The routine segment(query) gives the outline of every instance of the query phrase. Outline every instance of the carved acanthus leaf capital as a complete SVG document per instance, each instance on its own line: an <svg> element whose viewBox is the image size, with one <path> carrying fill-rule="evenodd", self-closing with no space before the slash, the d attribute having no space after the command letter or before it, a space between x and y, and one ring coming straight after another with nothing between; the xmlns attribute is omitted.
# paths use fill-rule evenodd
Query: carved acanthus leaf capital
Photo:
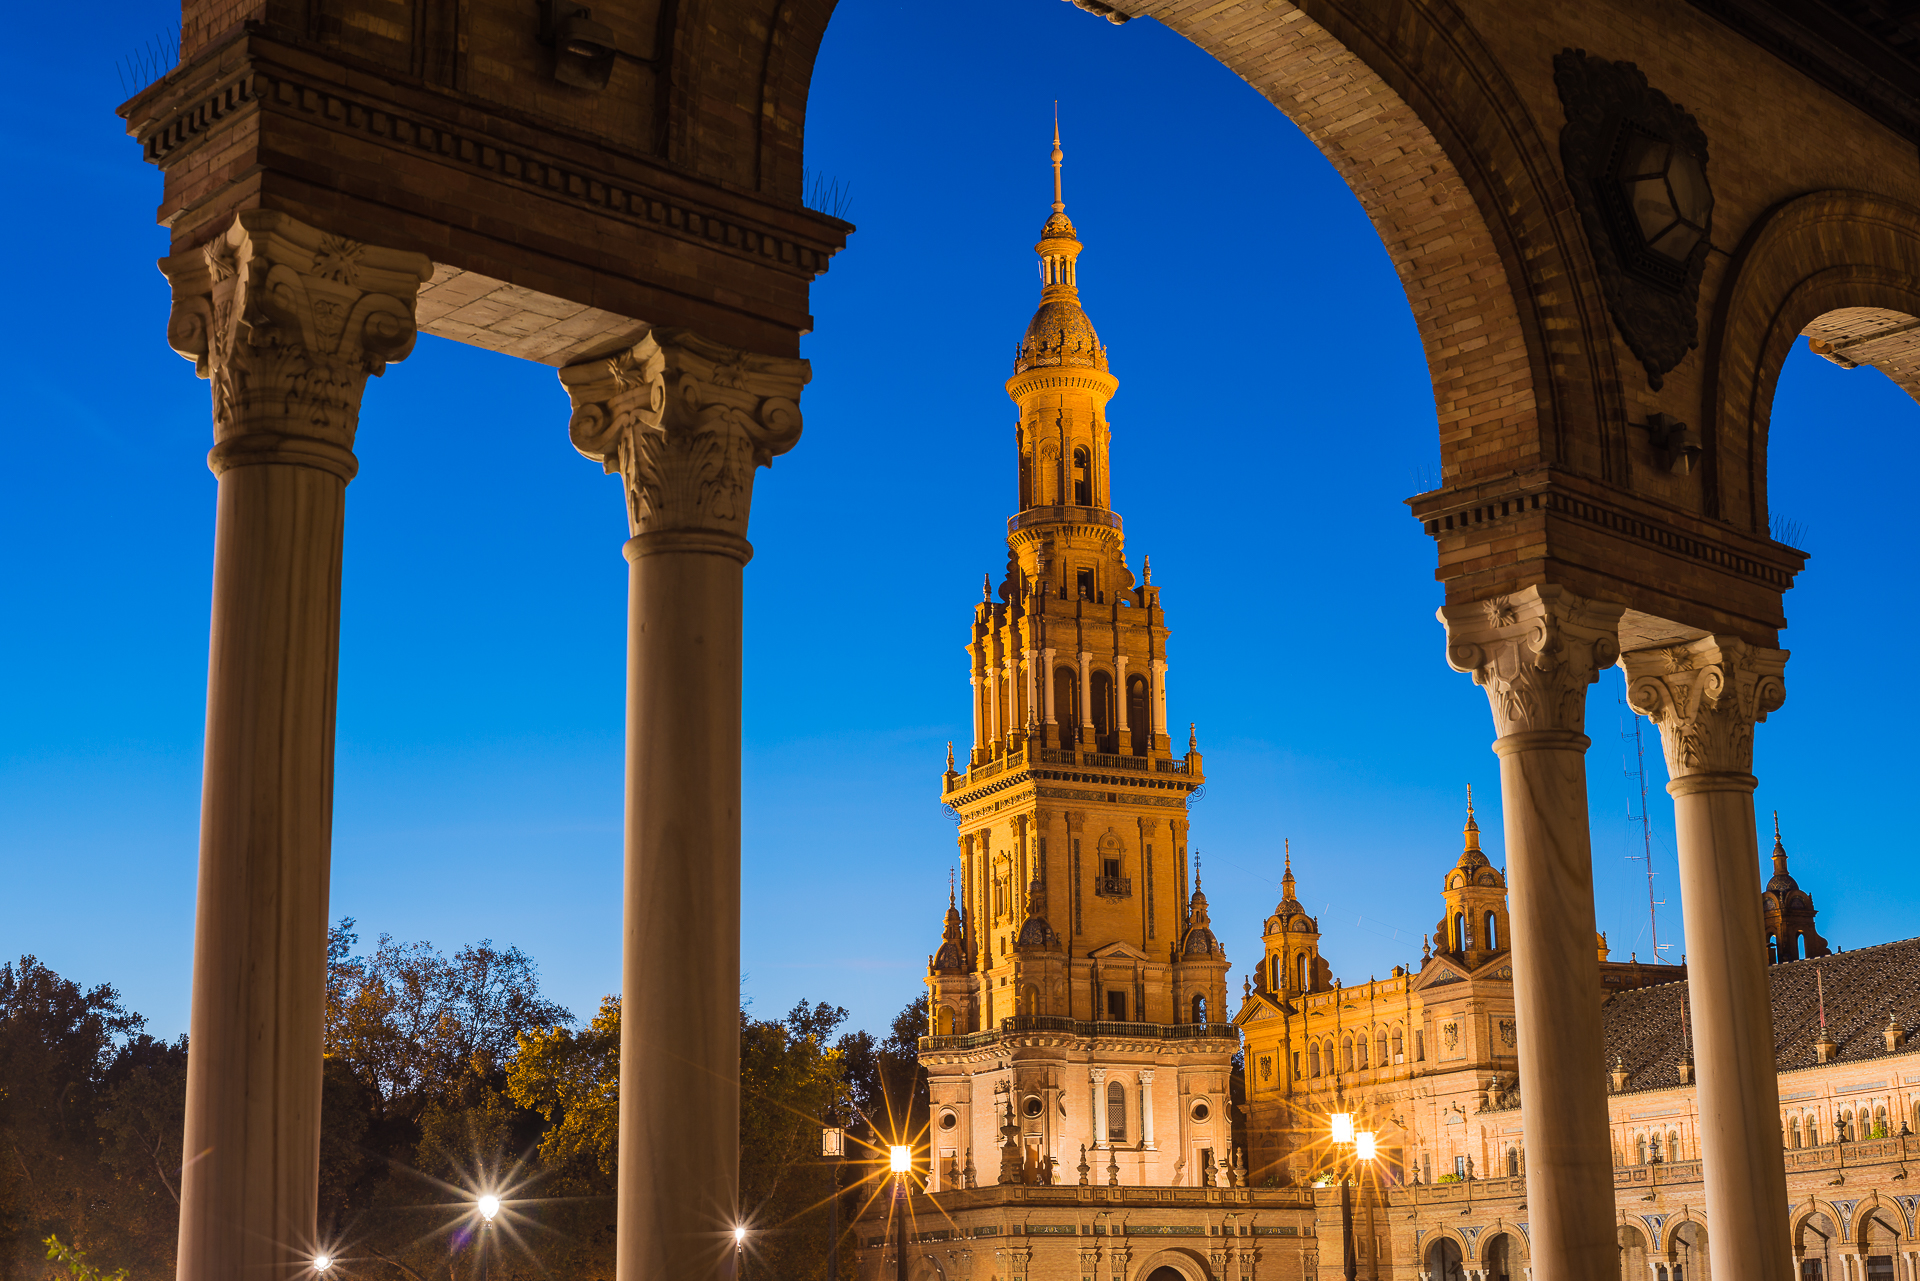
<svg viewBox="0 0 1920 1281"><path fill-rule="evenodd" d="M1691 641L1623 653L1618 662L1626 674L1628 704L1659 726L1670 778L1709 773L1751 774L1754 727L1785 703L1784 672L1788 651L1759 648L1734 637L1707 636Z"/></svg>
<svg viewBox="0 0 1920 1281"><path fill-rule="evenodd" d="M684 329L657 329L618 355L565 367L559 374L574 404L569 430L575 448L624 480L631 534L677 531L716 533L745 539L754 471L796 444L803 426L797 400L811 373L806 361L756 355L721 346Z"/></svg>
<svg viewBox="0 0 1920 1281"><path fill-rule="evenodd" d="M225 233L204 245L160 261L174 293L167 333L170 346L212 383L216 471L243 461L303 461L352 474L351 451L365 379L410 353L416 338L415 306L418 289L432 274L432 263L422 254L371 246L321 231L275 210L241 211Z"/></svg>
<svg viewBox="0 0 1920 1281"><path fill-rule="evenodd" d="M1468 673L1487 692L1499 736L1547 730L1583 734L1586 690L1618 656L1618 625L1624 607L1583 599L1549 583L1471 604L1442 607L1437 615L1447 630L1447 661L1457 671Z"/></svg>

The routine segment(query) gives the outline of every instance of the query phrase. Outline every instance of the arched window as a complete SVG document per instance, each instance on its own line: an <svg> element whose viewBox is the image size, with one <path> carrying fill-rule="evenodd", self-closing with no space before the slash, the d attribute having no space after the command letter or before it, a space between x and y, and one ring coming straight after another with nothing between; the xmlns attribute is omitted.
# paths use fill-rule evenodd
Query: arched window
<svg viewBox="0 0 1920 1281"><path fill-rule="evenodd" d="M1337 1065L1335 1043L1330 1039L1324 1044L1324 1052L1326 1075L1332 1075L1336 1072Z"/></svg>
<svg viewBox="0 0 1920 1281"><path fill-rule="evenodd" d="M1789 1120L1788 1129L1788 1146L1798 1150L1802 1145L1802 1136L1799 1118L1795 1116Z"/></svg>
<svg viewBox="0 0 1920 1281"><path fill-rule="evenodd" d="M1498 949L1500 945L1498 940L1497 919L1494 912L1489 911L1485 914L1484 923L1484 930L1485 948L1490 951Z"/></svg>
<svg viewBox="0 0 1920 1281"><path fill-rule="evenodd" d="M1080 506L1092 506L1093 502L1089 452L1085 447L1076 447L1072 452L1073 475L1073 504Z"/></svg>
<svg viewBox="0 0 1920 1281"><path fill-rule="evenodd" d="M1399 1063L1404 1062L1404 1037L1402 1029L1396 1026L1392 1033L1392 1045L1393 1063Z"/></svg>
<svg viewBox="0 0 1920 1281"><path fill-rule="evenodd" d="M1122 1082L1116 1080L1109 1083L1107 1094L1107 1119L1108 1137L1110 1141L1125 1141L1127 1137L1127 1106L1126 1091Z"/></svg>
<svg viewBox="0 0 1920 1281"><path fill-rule="evenodd" d="M1416 1061L1425 1061L1424 1044L1424 1030L1416 1029L1414 1034L1415 1056Z"/></svg>
<svg viewBox="0 0 1920 1281"><path fill-rule="evenodd" d="M1137 756L1148 755L1151 724L1150 718L1147 681L1144 677L1136 675L1129 678L1127 690L1127 703L1128 725L1131 741L1131 754Z"/></svg>
<svg viewBox="0 0 1920 1281"><path fill-rule="evenodd" d="M1681 1159L1681 1153L1680 1138L1677 1131L1669 1131L1668 1138L1667 1151L1669 1161L1676 1161Z"/></svg>
<svg viewBox="0 0 1920 1281"><path fill-rule="evenodd" d="M1509 1146L1506 1153L1507 1161L1507 1176L1517 1178L1520 1172L1519 1159L1519 1153L1517 1147Z"/></svg>
<svg viewBox="0 0 1920 1281"><path fill-rule="evenodd" d="M1355 1061L1349 1065L1363 1071L1368 1065L1368 1036L1363 1032L1356 1038L1354 1047Z"/></svg>
<svg viewBox="0 0 1920 1281"><path fill-rule="evenodd" d="M1376 1041L1376 1065L1385 1067L1390 1062L1388 1055L1388 1041L1386 1029L1382 1028L1377 1032Z"/></svg>
<svg viewBox="0 0 1920 1281"><path fill-rule="evenodd" d="M1033 985L1026 985L1022 991L1021 1008L1021 1013L1029 1016L1038 1014L1038 994L1037 987Z"/></svg>
<svg viewBox="0 0 1920 1281"><path fill-rule="evenodd" d="M1310 1045L1308 1051L1308 1068L1310 1077L1317 1078L1322 1074L1321 1061L1321 1054L1319 1045L1317 1042Z"/></svg>
<svg viewBox="0 0 1920 1281"><path fill-rule="evenodd" d="M1645 1136L1640 1136L1636 1141L1637 1164L1642 1165L1648 1164L1648 1146Z"/></svg>
<svg viewBox="0 0 1920 1281"><path fill-rule="evenodd" d="M1075 745L1081 718L1077 672L1069 666L1059 666L1054 675L1054 710L1059 748L1070 751Z"/></svg>
<svg viewBox="0 0 1920 1281"><path fill-rule="evenodd" d="M1298 974L1296 990L1305 993L1309 988L1310 983L1309 970L1309 955L1303 952L1298 958L1297 968Z"/></svg>
<svg viewBox="0 0 1920 1281"><path fill-rule="evenodd" d="M1097 741L1095 751L1110 751L1113 745L1103 741L1108 738L1112 725L1113 699L1113 679L1110 673L1097 670L1092 673L1090 707Z"/></svg>
<svg viewBox="0 0 1920 1281"><path fill-rule="evenodd" d="M1340 1061L1344 1069L1349 1072L1355 1071L1354 1046L1351 1036L1342 1038L1341 1047L1342 1052Z"/></svg>
<svg viewBox="0 0 1920 1281"><path fill-rule="evenodd" d="M1192 1024L1204 1024L1208 1021L1206 999L1203 994L1194 994L1191 1004L1192 1012Z"/></svg>
<svg viewBox="0 0 1920 1281"><path fill-rule="evenodd" d="M1468 944L1465 913L1456 913L1454 920L1455 924L1455 950L1463 952L1467 950Z"/></svg>
<svg viewBox="0 0 1920 1281"><path fill-rule="evenodd" d="M936 1027L936 1035L943 1036L949 1036L954 1034L954 1013L950 1007L942 1006L938 1013Z"/></svg>
<svg viewBox="0 0 1920 1281"><path fill-rule="evenodd" d="M1878 1138L1888 1137L1887 1111L1883 1105L1875 1108L1874 1119L1874 1129L1871 1137Z"/></svg>

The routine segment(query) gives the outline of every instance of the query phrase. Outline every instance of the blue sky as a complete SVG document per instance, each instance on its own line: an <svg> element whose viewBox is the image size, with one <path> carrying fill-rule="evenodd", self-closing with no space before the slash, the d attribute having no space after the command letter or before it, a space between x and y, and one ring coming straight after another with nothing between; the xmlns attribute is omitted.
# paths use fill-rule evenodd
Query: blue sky
<svg viewBox="0 0 1920 1281"><path fill-rule="evenodd" d="M1473 784L1491 853L1500 858L1497 771L1484 695L1443 663L1432 545L1400 505L1438 470L1433 405L1405 296L1360 207L1311 144L1242 82L1151 20L1116 28L1052 0L985 0L971 9L843 0L818 61L808 129L810 167L850 188L857 235L815 288L805 437L757 486L747 584L744 989L763 1016L826 998L877 1030L914 995L937 934L955 835L937 800L944 745L969 733L963 642L982 574L1000 570L1014 486L1009 356L1038 298L1031 248L1048 208L1048 118L1060 101L1085 303L1114 361L1114 490L1134 561L1150 553L1173 628L1169 719L1197 722L1211 782L1191 817L1217 929L1241 972L1277 895L1283 837L1336 974L1353 981L1418 958ZM0 954L34 953L75 980L112 983L167 1036L187 1026L213 505L206 387L165 345L158 178L119 131L115 59L177 16L162 4L109 0L92 21L128 46L69 59L59 9L29 9L1 57L13 110L37 121L14 140L32 194L0 209L16 253L5 345L0 665L11 677L0 707ZM551 993L583 1015L618 984L624 528L616 487L567 445L566 402L553 371L429 339L367 392L348 509L332 913L407 939L517 943L537 959ZM1814 559L1790 598L1788 704L1759 733L1760 810L1777 809L1827 935L1846 948L1917 934L1907 802L1916 693L1898 658L1915 626L1905 482L1920 464L1916 406L1873 370L1844 372L1799 350L1783 375L1773 426L1774 510L1801 524ZM1598 919L1618 951L1646 953L1646 887L1619 674L1605 674L1588 704ZM1681 938L1665 777L1648 731L1661 937Z"/></svg>

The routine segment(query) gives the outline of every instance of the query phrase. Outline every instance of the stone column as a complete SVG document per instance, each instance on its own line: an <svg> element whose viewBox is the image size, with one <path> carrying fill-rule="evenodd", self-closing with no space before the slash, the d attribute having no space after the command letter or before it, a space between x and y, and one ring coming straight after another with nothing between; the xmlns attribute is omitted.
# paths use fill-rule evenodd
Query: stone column
<svg viewBox="0 0 1920 1281"><path fill-rule="evenodd" d="M1142 1069L1137 1072L1137 1078L1140 1088L1141 1128L1143 1149L1149 1151L1157 1150L1155 1139L1152 1088L1155 1077L1155 1069Z"/></svg>
<svg viewBox="0 0 1920 1281"><path fill-rule="evenodd" d="M1487 690L1495 722L1502 781L1520 1078L1527 1083L1525 1143L1530 1156L1526 1185L1533 1257L1558 1281L1612 1281L1616 1270L1611 1159L1602 1063L1603 1051L1584 752L1590 743L1582 731L1587 688L1618 655L1617 630L1622 607L1583 600L1554 585L1541 585L1483 602L1445 607L1438 612L1448 634L1448 662Z"/></svg>
<svg viewBox="0 0 1920 1281"><path fill-rule="evenodd" d="M1107 1105L1105 1085L1108 1069L1093 1066L1090 1071L1094 1099L1093 1112L1093 1148L1103 1148L1107 1146Z"/></svg>
<svg viewBox="0 0 1920 1281"><path fill-rule="evenodd" d="M1055 684L1053 674L1053 667L1056 650L1051 648L1040 650L1044 668L1041 678L1045 694L1045 723L1050 726L1056 725L1056 711Z"/></svg>
<svg viewBox="0 0 1920 1281"><path fill-rule="evenodd" d="M1630 706L1659 725L1671 783L1684 920L1698 1098L1698 1140L1704 1171L1711 1271L1718 1276L1777 1279L1793 1276L1790 1235L1778 1209L1787 1199L1779 1127L1779 1102L1753 796L1752 751L1756 724L1784 704L1785 651L1756 648L1736 638L1711 636L1623 655Z"/></svg>
<svg viewBox="0 0 1920 1281"><path fill-rule="evenodd" d="M981 679L977 672L970 672L969 682L972 693L973 746L976 750L983 745L982 738Z"/></svg>
<svg viewBox="0 0 1920 1281"><path fill-rule="evenodd" d="M177 1276L183 1281L303 1275L315 1250L335 714L345 489L358 467L352 450L366 378L409 354L415 339L414 296L433 268L424 256L336 238L275 211L247 210L209 244L162 260L173 294L167 341L212 383L214 442L208 464L218 478L203 793Z"/></svg>
<svg viewBox="0 0 1920 1281"><path fill-rule="evenodd" d="M1081 741L1083 745L1091 741L1094 727L1092 716L1090 668L1092 653L1081 650L1078 654L1081 721Z"/></svg>
<svg viewBox="0 0 1920 1281"><path fill-rule="evenodd" d="M1131 751L1128 737L1131 730L1128 708L1127 681L1126 670L1129 656L1120 653L1116 658L1116 671L1117 723L1123 747L1123 753Z"/></svg>
<svg viewBox="0 0 1920 1281"><path fill-rule="evenodd" d="M1006 713L1005 724L1007 748L1011 750L1015 732L1021 724L1018 709L1017 662L1010 648L1006 653L1002 663L1006 702Z"/></svg>
<svg viewBox="0 0 1920 1281"><path fill-rule="evenodd" d="M1166 709L1165 686L1167 664L1165 660L1155 659L1150 664L1152 675L1152 688L1150 701L1153 735L1166 737Z"/></svg>
<svg viewBox="0 0 1920 1281"><path fill-rule="evenodd" d="M568 432L579 451L621 476L632 536L625 546L630 585L627 672L625 866L616 1274L620 1281L719 1276L730 1268L737 1215L740 764L742 572L752 550L745 537L754 473L796 442L802 426L797 400L809 374L805 362L735 351L683 330L658 330L613 357L568 366L559 374L574 403Z"/></svg>
<svg viewBox="0 0 1920 1281"><path fill-rule="evenodd" d="M997 742L1000 736L1000 717L999 684L990 653L985 659L981 678L983 686L988 722L989 742Z"/></svg>
<svg viewBox="0 0 1920 1281"><path fill-rule="evenodd" d="M1036 684L1037 678L1036 649L1028 648L1023 651L1023 663L1025 670L1025 682L1027 713L1024 723L1031 727L1038 718L1037 713L1040 707L1039 691Z"/></svg>

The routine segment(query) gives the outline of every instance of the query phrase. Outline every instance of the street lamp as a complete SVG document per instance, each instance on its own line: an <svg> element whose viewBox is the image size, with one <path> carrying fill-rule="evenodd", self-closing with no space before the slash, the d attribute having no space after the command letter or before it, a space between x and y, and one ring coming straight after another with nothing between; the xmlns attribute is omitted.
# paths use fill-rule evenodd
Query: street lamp
<svg viewBox="0 0 1920 1281"><path fill-rule="evenodd" d="M1373 1131L1355 1131L1352 1113L1331 1114L1331 1138L1336 1148L1349 1150L1344 1153L1346 1159L1339 1174L1342 1215L1342 1276L1348 1281L1355 1281L1357 1274L1357 1258L1353 1242L1353 1212L1351 1183L1359 1163L1374 1161L1377 1155L1377 1134Z"/></svg>
<svg viewBox="0 0 1920 1281"><path fill-rule="evenodd" d="M333 1259L325 1254L318 1254L312 1261L312 1268L317 1273L326 1273L333 1265Z"/></svg>
<svg viewBox="0 0 1920 1281"><path fill-rule="evenodd" d="M838 1254L839 1231L838 1226L838 1206L840 1187L840 1168L845 1152L845 1131L839 1127L824 1127L822 1133L822 1153L829 1162L831 1193L829 1198L830 1216L830 1230L827 1277L829 1281L840 1281Z"/></svg>
<svg viewBox="0 0 1920 1281"><path fill-rule="evenodd" d="M483 1220L481 1232L478 1244L479 1260L477 1271L477 1281L486 1281L487 1274L491 1224L500 1209L500 1200L494 1194L485 1194L478 1199L476 1207Z"/></svg>
<svg viewBox="0 0 1920 1281"><path fill-rule="evenodd" d="M896 1224L896 1281L908 1281L907 1249L908 1243L907 1221L909 1206L908 1176L911 1170L911 1147L895 1145L889 1148L890 1167L893 1178L893 1201Z"/></svg>

